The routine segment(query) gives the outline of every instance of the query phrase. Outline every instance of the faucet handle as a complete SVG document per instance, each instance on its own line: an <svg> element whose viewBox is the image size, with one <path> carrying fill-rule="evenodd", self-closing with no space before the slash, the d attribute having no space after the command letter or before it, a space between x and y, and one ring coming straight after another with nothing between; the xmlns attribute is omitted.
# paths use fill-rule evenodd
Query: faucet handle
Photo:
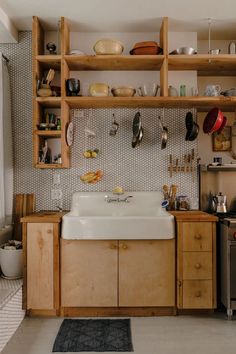
<svg viewBox="0 0 236 354"><path fill-rule="evenodd" d="M134 198L132 197L134 196L130 195L125 198L125 202L129 203L127 202L129 202L129 198Z"/></svg>

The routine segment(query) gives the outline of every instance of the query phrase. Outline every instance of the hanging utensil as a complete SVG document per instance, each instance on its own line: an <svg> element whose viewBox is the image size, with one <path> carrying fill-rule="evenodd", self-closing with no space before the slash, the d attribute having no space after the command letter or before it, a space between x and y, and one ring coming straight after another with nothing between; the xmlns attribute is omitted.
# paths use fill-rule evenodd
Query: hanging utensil
<svg viewBox="0 0 236 354"><path fill-rule="evenodd" d="M168 130L166 126L164 126L160 117L159 115L158 117L160 126L162 130L161 133L161 149L165 149L167 144L168 136Z"/></svg>
<svg viewBox="0 0 236 354"><path fill-rule="evenodd" d="M185 125L187 130L185 138L186 141L192 141L196 139L198 135L199 131L199 126L198 124L194 122L192 113L191 112L187 112L185 120Z"/></svg>
<svg viewBox="0 0 236 354"><path fill-rule="evenodd" d="M191 152L191 164L192 178L194 183L195 172L195 168L194 164L195 160L194 162L195 158L195 152L194 147Z"/></svg>
<svg viewBox="0 0 236 354"><path fill-rule="evenodd" d="M113 112L113 121L112 126L109 133L111 136L115 136L119 127L119 124L116 122L115 115Z"/></svg>
<svg viewBox="0 0 236 354"><path fill-rule="evenodd" d="M135 115L134 119L133 120L133 129L132 127L133 132L133 136L135 136L137 138L140 132L141 126L141 117L140 112L137 112Z"/></svg>
<svg viewBox="0 0 236 354"><path fill-rule="evenodd" d="M209 134L215 132L219 129L220 129L223 122L223 114L221 110L219 108L215 107L208 112L204 120L203 125L203 132Z"/></svg>
<svg viewBox="0 0 236 354"><path fill-rule="evenodd" d="M133 120L132 131L133 131L132 146L134 148L138 145L139 145L141 141L143 136L143 132L141 122L141 117L140 112L137 112Z"/></svg>
<svg viewBox="0 0 236 354"><path fill-rule="evenodd" d="M170 169L170 177L172 177L173 171L173 167L172 154L169 155Z"/></svg>

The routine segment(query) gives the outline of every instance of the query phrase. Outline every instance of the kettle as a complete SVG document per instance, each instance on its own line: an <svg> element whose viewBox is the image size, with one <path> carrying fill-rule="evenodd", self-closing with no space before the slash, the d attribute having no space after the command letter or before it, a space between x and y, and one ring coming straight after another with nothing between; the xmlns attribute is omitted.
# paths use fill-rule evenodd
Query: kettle
<svg viewBox="0 0 236 354"><path fill-rule="evenodd" d="M213 205L217 206L216 207L216 212L219 213L225 213L227 212L226 203L226 199L227 201L226 195L222 195L222 194L220 191L219 194L215 196L212 197L213 202Z"/></svg>

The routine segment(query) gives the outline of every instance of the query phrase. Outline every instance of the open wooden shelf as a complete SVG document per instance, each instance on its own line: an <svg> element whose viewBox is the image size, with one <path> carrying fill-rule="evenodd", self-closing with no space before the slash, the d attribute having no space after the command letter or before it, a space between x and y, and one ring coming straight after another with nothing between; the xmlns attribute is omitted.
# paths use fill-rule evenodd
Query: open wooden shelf
<svg viewBox="0 0 236 354"><path fill-rule="evenodd" d="M61 168L60 169L64 167L64 166L61 165L63 164L50 164L42 163L38 163L34 166L37 168L46 169L50 168L53 169Z"/></svg>
<svg viewBox="0 0 236 354"><path fill-rule="evenodd" d="M41 64L43 68L47 69L51 68L56 70L60 70L61 64L61 60L62 56L60 55L37 55L36 57L36 61L37 61Z"/></svg>
<svg viewBox="0 0 236 354"><path fill-rule="evenodd" d="M91 55L87 56L75 55L65 55L64 58L67 63L70 70L110 70L114 71L121 70L160 70L161 67L164 60L164 55Z"/></svg>
<svg viewBox="0 0 236 354"><path fill-rule="evenodd" d="M55 108L60 108L61 106L61 97L36 97L36 101L41 105L44 107Z"/></svg>
<svg viewBox="0 0 236 354"><path fill-rule="evenodd" d="M137 96L131 97L113 97L109 96L107 97L66 97L65 100L70 107L71 108L92 108L133 107L184 107L205 107L205 108L217 106L224 107L232 107L236 105L236 98L230 97L215 97L197 96L189 97L191 96L181 97L141 97Z"/></svg>
<svg viewBox="0 0 236 354"><path fill-rule="evenodd" d="M35 130L34 133L35 134L39 136L55 137L61 137L62 132L60 131L62 130Z"/></svg>
<svg viewBox="0 0 236 354"><path fill-rule="evenodd" d="M168 55L168 69L173 71L178 70L194 70L198 71L199 76L236 76L236 55L226 54L218 55L200 54L195 55Z"/></svg>

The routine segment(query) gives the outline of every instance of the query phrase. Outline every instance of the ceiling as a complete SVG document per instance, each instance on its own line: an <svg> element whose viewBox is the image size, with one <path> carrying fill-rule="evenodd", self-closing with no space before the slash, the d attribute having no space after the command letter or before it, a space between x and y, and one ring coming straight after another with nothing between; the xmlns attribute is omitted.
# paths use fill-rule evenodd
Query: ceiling
<svg viewBox="0 0 236 354"><path fill-rule="evenodd" d="M149 32L159 31L161 18L165 16L169 17L169 31L198 31L198 37L207 39L208 31L208 18L212 19L211 31L212 33L212 38L227 39L232 39L236 38L236 0L230 0L221 1L211 0L197 0L193 1L185 0L171 0L167 1L147 0L58 0L0 0L0 7L8 16L17 30L31 30L31 19L34 14L43 20L44 27L49 30L56 29L58 19L63 16L69 20L71 31L77 31L122 32Z"/></svg>

